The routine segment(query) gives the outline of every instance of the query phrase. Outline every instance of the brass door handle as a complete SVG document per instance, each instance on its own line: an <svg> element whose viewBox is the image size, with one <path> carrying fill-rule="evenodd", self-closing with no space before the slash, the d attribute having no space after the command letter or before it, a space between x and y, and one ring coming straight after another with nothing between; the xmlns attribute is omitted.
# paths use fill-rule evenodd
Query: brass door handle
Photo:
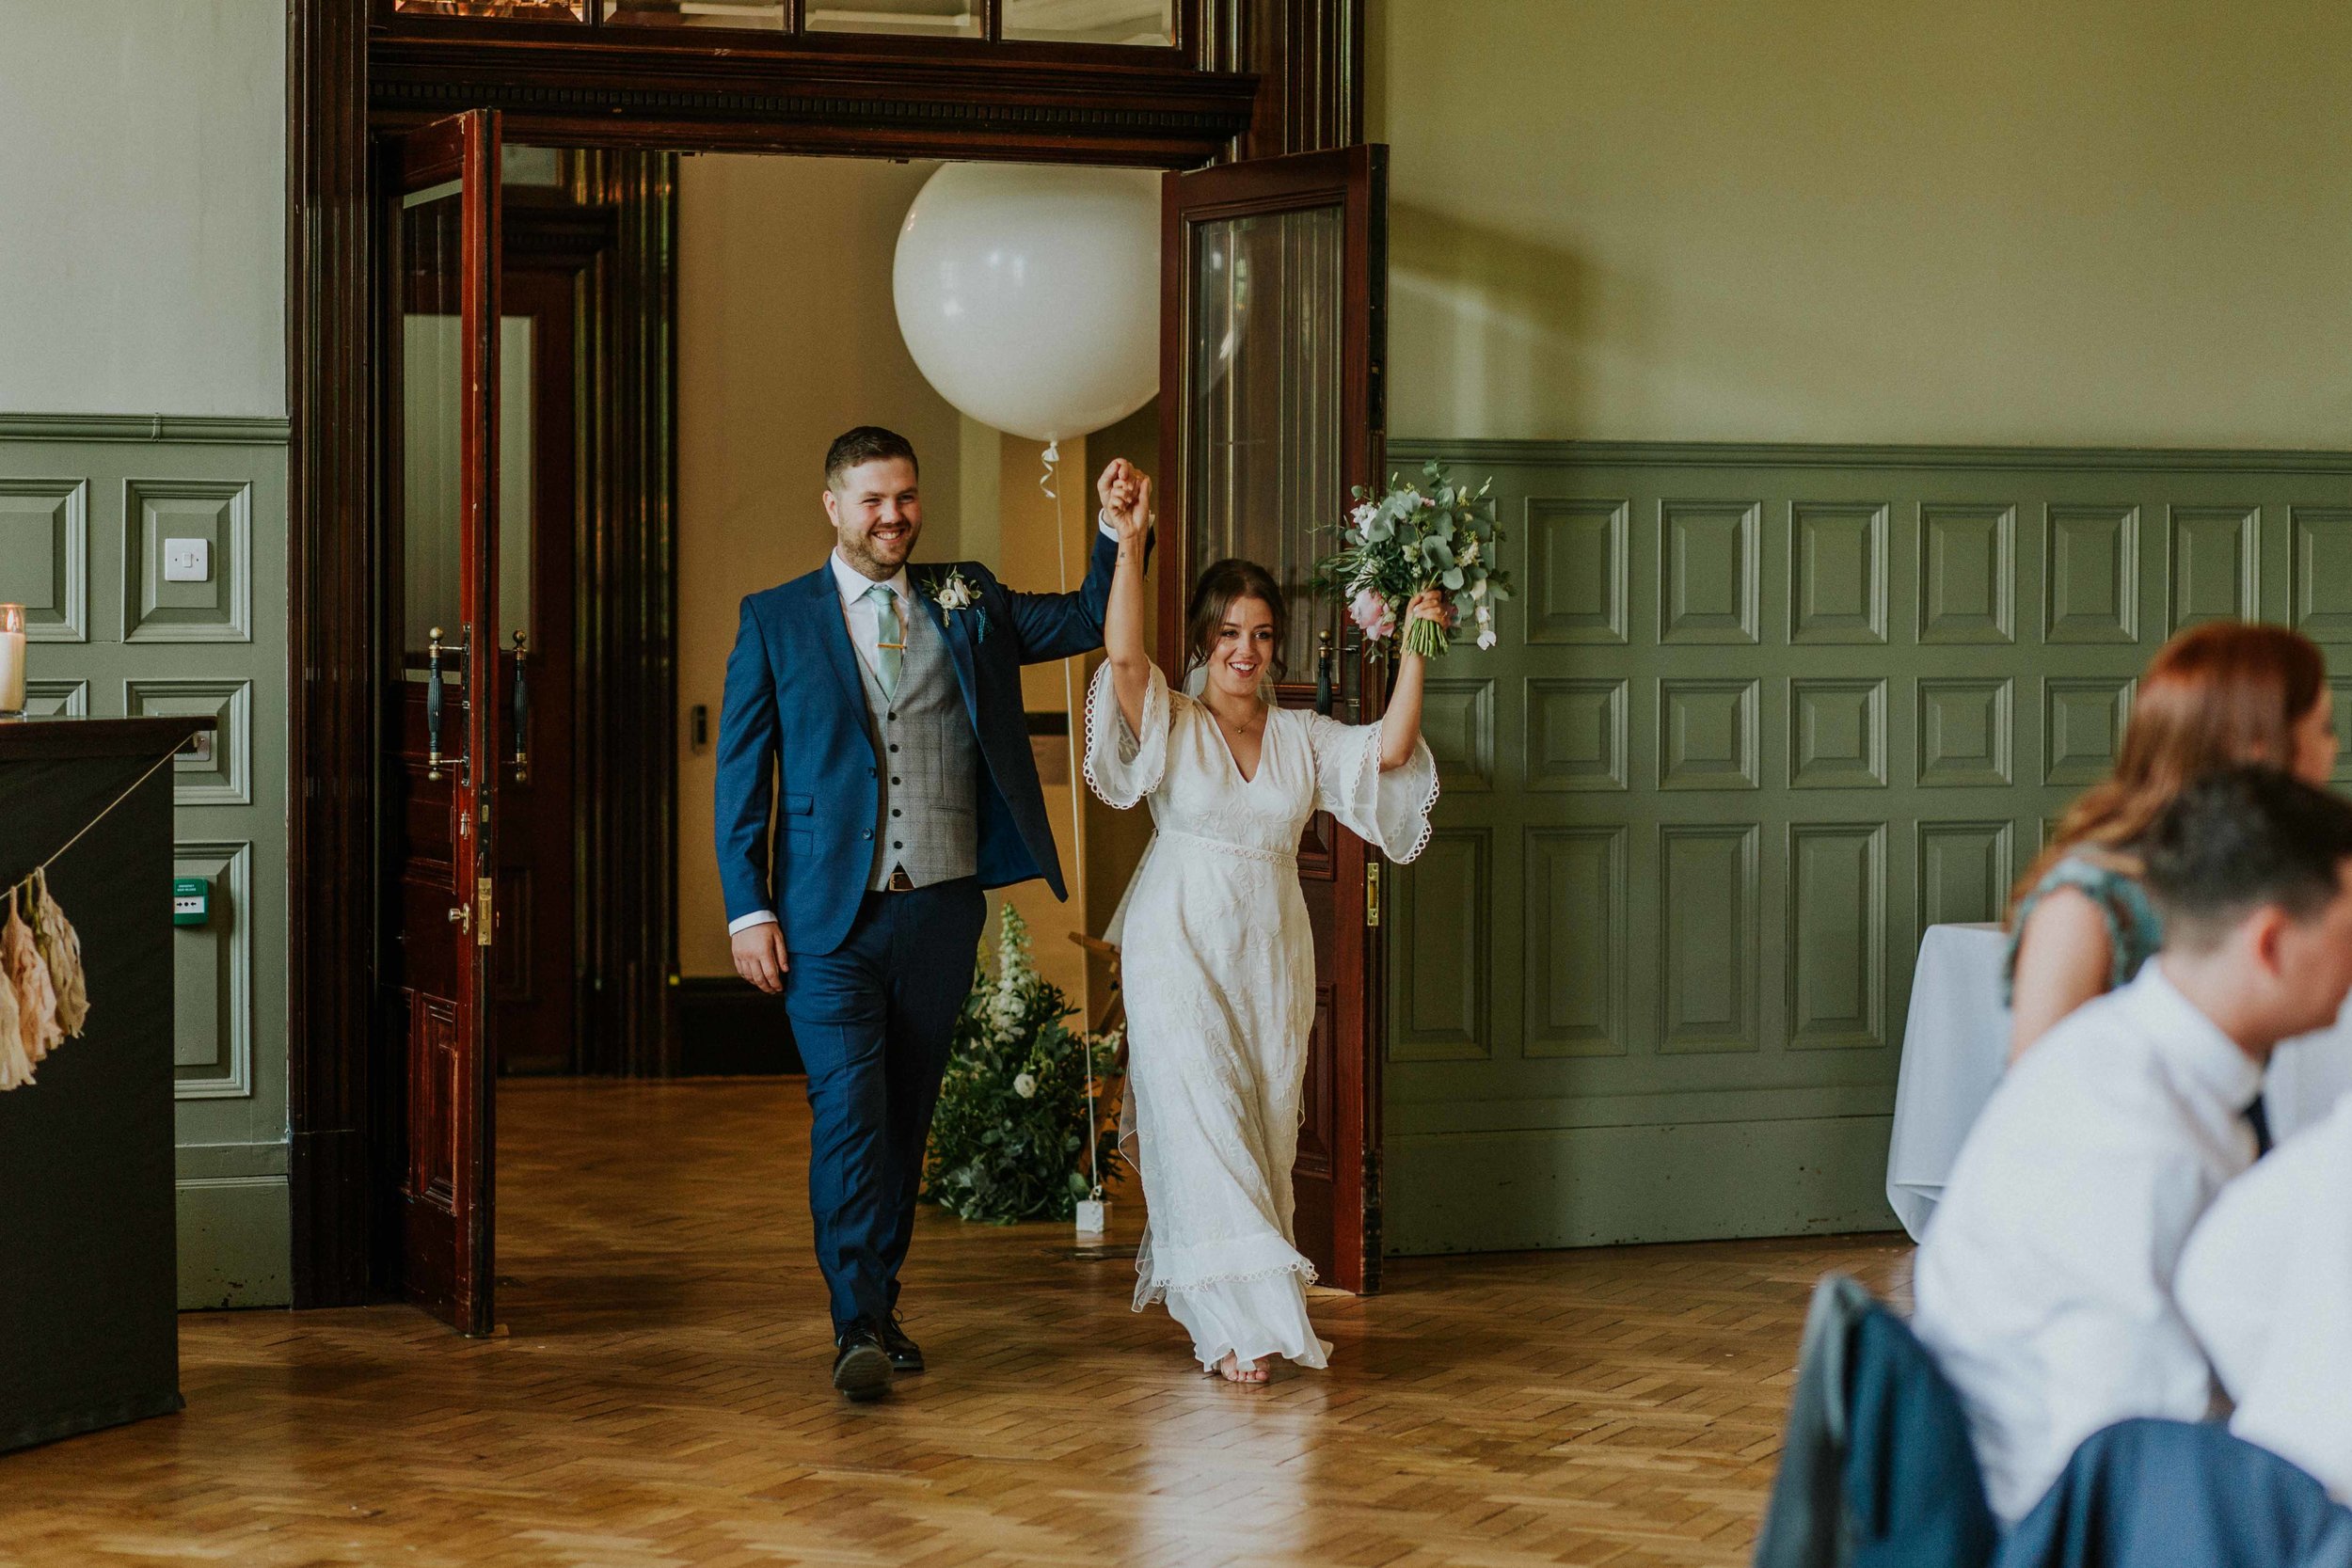
<svg viewBox="0 0 2352 1568"><path fill-rule="evenodd" d="M514 736L513 767L515 782L522 784L529 778L527 745L529 712L526 670L528 650L526 632L517 629L512 634L515 653L515 672L512 691L512 725Z"/></svg>
<svg viewBox="0 0 2352 1568"><path fill-rule="evenodd" d="M461 926L461 930L470 933L472 917L472 911L469 905L452 906L447 911L449 922Z"/></svg>
<svg viewBox="0 0 2352 1568"><path fill-rule="evenodd" d="M428 648L428 670L426 698L426 721L428 750L428 780L437 781L442 778L440 743L444 701L441 674L442 628L437 626L430 629Z"/></svg>
<svg viewBox="0 0 2352 1568"><path fill-rule="evenodd" d="M444 767L453 764L462 768L469 760L464 751L453 756L444 754L441 745L446 701L441 663L446 654L458 657L461 675L470 644L469 628L461 628L461 641L453 644L445 644L443 628L435 626L429 632L426 709L428 779L437 781L445 777Z"/></svg>

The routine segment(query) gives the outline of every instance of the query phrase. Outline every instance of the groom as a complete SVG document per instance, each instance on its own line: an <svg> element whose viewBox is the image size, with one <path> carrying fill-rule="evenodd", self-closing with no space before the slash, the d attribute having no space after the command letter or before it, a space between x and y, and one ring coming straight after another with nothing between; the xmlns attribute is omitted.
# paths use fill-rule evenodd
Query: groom
<svg viewBox="0 0 2352 1568"><path fill-rule="evenodd" d="M836 1338L834 1386L853 1402L881 1397L896 1371L921 1372L923 1354L898 1323L898 1272L909 1246L924 1149L959 1007L970 986L985 912L984 889L1041 877L1066 897L1031 752L1021 692L1019 668L1100 648L1118 542L1106 515L1082 588L1062 595L1013 593L977 562L909 565L922 525L915 453L903 436L868 425L841 435L827 453L823 504L836 534L834 553L813 573L745 598L725 679L715 789L717 849L737 971L765 992L782 992L805 1068L812 1113L810 1201ZM1131 498L1104 476L1105 506Z"/></svg>

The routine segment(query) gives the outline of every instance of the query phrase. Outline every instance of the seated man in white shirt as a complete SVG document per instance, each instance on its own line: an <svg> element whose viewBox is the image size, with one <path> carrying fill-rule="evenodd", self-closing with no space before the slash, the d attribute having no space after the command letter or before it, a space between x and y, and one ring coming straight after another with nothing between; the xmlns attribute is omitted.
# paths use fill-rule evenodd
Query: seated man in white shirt
<svg viewBox="0 0 2352 1568"><path fill-rule="evenodd" d="M2345 1100L2322 1122L2294 1136L2222 1192L2192 1232L2175 1278L2176 1298L2235 1407L2230 1428L2237 1436L2272 1449L2319 1480L2339 1502L2352 1502L2352 1100Z"/></svg>
<svg viewBox="0 0 2352 1568"><path fill-rule="evenodd" d="M2139 844L2147 884L2165 920L2166 946L2131 984L2078 1008L2010 1069L1965 1142L1915 1260L1915 1329L1961 1394L1994 1513L2010 1525L2030 1510L2085 1436L2133 1416L2203 1419L2214 1404L2213 1374L2173 1296L2174 1269L2192 1227L2217 1193L2258 1157L2249 1109L2257 1103L2264 1064L2277 1041L2332 1022L2352 981L2352 805L2267 768L2230 768L2185 788Z"/></svg>

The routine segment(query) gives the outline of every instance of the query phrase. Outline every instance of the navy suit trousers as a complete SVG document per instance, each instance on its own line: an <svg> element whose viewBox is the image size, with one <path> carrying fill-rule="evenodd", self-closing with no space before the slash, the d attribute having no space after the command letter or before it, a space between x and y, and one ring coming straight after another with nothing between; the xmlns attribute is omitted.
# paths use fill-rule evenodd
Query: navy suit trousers
<svg viewBox="0 0 2352 1568"><path fill-rule="evenodd" d="M910 1244L925 1148L960 1006L970 990L987 902L977 879L961 879L903 893L866 893L845 941L834 951L818 956L790 955L786 1002L806 1073L812 1118L809 1190L818 1262L828 1286L836 1336L855 1319L884 1320L897 1305L899 1269Z"/></svg>

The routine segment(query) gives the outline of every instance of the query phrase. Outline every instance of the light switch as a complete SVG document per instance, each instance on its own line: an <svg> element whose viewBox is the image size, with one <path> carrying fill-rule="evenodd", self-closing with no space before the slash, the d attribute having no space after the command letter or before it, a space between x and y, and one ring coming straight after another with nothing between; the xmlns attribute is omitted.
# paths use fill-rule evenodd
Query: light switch
<svg viewBox="0 0 2352 1568"><path fill-rule="evenodd" d="M163 541L163 579L168 582L204 582L210 579L209 541L201 538L167 538Z"/></svg>

